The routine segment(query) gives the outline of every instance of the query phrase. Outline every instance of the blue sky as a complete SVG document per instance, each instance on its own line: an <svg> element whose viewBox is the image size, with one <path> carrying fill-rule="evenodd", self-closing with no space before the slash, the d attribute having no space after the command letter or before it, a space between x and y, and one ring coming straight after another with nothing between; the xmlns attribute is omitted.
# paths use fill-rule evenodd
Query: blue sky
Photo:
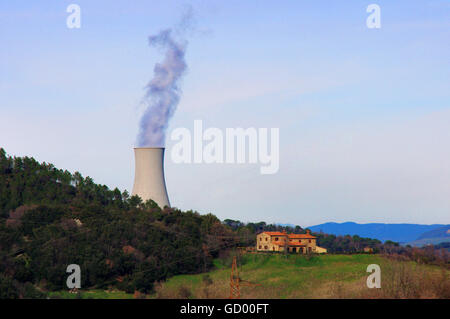
<svg viewBox="0 0 450 319"><path fill-rule="evenodd" d="M188 71L182 82L183 94L168 132L178 127L192 128L194 119L202 119L205 127L280 127L280 171L274 175L260 175L256 165L174 164L166 157L166 178L171 204L183 209L195 209L202 213L212 212L221 218L288 223L307 226L328 221L438 223L450 223L450 3L446 1L194 1L4 1L0 2L0 145L13 155L27 155L94 178L96 182L131 191L134 172L133 148L135 143L145 86L152 77L154 65L162 56L147 45L147 36L177 24L186 7L193 6L195 29L188 33L187 63ZM82 29L68 29L66 7L72 3L81 5ZM381 29L368 29L366 8L372 2L381 6ZM174 143L167 140L168 151Z"/></svg>

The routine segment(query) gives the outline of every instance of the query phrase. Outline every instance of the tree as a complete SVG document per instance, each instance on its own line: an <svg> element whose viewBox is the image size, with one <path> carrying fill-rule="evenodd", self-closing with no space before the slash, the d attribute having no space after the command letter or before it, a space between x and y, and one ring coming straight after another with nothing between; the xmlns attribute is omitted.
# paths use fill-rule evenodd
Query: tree
<svg viewBox="0 0 450 319"><path fill-rule="evenodd" d="M128 203L131 208L136 208L140 207L143 203L142 199L137 195L134 195L129 199Z"/></svg>

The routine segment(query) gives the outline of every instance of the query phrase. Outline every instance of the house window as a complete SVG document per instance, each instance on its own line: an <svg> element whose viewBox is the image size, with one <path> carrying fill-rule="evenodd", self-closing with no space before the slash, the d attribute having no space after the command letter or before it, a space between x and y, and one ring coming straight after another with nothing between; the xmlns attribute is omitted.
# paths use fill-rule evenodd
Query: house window
<svg viewBox="0 0 450 319"><path fill-rule="evenodd" d="M280 239L277 237L276 236L275 241L278 241Z"/></svg>
<svg viewBox="0 0 450 319"><path fill-rule="evenodd" d="M264 249L267 250L268 248L268 246L264 246Z"/></svg>
<svg viewBox="0 0 450 319"><path fill-rule="evenodd" d="M309 239L309 243L311 243L311 239Z"/></svg>
<svg viewBox="0 0 450 319"><path fill-rule="evenodd" d="M266 236L265 240L267 241L268 239Z"/></svg>
<svg viewBox="0 0 450 319"><path fill-rule="evenodd" d="M259 245L259 249L263 248L261 247L263 246Z"/></svg>

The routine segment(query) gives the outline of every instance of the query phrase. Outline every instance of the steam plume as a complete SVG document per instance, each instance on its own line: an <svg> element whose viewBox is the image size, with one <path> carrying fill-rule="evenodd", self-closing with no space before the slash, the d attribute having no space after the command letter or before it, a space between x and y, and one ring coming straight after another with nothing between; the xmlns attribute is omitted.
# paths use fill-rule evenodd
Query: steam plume
<svg viewBox="0 0 450 319"><path fill-rule="evenodd" d="M161 47L165 52L164 60L160 63L157 63L154 68L154 75L152 79L146 87L146 92L144 98L146 109L140 121L140 127L137 141L138 147L163 147L165 143L165 135L169 120L173 115L179 102L181 91L179 85L179 81L185 72L187 67L185 60L186 43L177 42L173 37L171 29L166 29L155 35L149 37L149 45L152 47Z"/></svg>

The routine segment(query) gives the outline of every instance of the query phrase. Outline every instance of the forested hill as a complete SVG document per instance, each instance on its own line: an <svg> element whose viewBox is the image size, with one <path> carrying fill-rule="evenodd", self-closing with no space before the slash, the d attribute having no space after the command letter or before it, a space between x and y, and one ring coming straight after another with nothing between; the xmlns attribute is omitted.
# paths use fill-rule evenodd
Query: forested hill
<svg viewBox="0 0 450 319"><path fill-rule="evenodd" d="M70 264L78 264L81 268L82 288L96 287L101 288L111 286L130 292L137 290L144 292L150 291L154 282L162 280L175 274L205 271L212 265L212 260L220 250L237 245L244 245L230 228L224 225L213 214L201 215L193 211L183 212L177 209L166 208L162 211L152 200L143 204L139 197L130 197L127 192L121 193L118 189L110 190L105 186L95 184L91 178L55 168L52 164L39 163L32 158L9 157L4 150L0 150L0 297L7 298L40 295L34 287L51 290L66 289L66 267Z"/></svg>

